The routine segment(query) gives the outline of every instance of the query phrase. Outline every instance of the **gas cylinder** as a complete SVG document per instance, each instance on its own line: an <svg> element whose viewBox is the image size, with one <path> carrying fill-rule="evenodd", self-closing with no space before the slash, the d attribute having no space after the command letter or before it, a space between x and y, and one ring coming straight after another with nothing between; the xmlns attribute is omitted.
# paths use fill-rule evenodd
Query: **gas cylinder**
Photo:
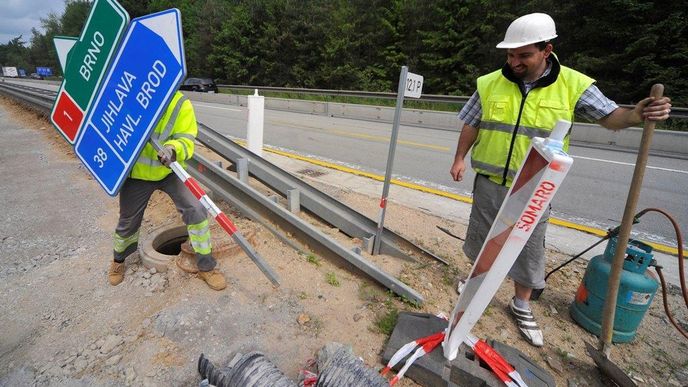
<svg viewBox="0 0 688 387"><path fill-rule="evenodd" d="M613 329L612 342L629 342L634 339L637 329L649 307L656 293L659 284L653 273L648 270L648 266L653 262L652 247L642 242L633 239L629 240L620 280ZM576 293L575 299L569 309L572 319L585 329L598 336L601 334L601 324L612 261L617 247L617 237L611 237L603 254L592 258L587 268L583 279Z"/></svg>

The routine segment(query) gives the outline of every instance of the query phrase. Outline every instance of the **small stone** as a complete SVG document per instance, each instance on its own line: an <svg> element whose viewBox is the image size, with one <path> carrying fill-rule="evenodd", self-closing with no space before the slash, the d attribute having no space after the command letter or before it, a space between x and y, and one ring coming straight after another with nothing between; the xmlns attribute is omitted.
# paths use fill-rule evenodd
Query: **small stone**
<svg viewBox="0 0 688 387"><path fill-rule="evenodd" d="M642 377L635 375L631 377L633 378L632 379L642 385L646 383L644 379Z"/></svg>
<svg viewBox="0 0 688 387"><path fill-rule="evenodd" d="M147 279L151 278L151 273L149 272L143 272L142 277L142 278Z"/></svg>
<svg viewBox="0 0 688 387"><path fill-rule="evenodd" d="M77 373L82 371L86 369L88 365L88 363L85 359L81 358L74 362L74 368Z"/></svg>
<svg viewBox="0 0 688 387"><path fill-rule="evenodd" d="M363 317L361 314L357 313L353 315L353 320L356 322L360 321Z"/></svg>
<svg viewBox="0 0 688 387"><path fill-rule="evenodd" d="M108 366L113 366L119 363L122 357L121 355L115 355L106 360L105 364Z"/></svg>
<svg viewBox="0 0 688 387"><path fill-rule="evenodd" d="M92 343L89 347L90 350L96 350L97 348L96 344L94 343Z"/></svg>
<svg viewBox="0 0 688 387"><path fill-rule="evenodd" d="M299 325L303 325L307 323L311 320L310 316L304 313L303 313L298 316L297 321Z"/></svg>
<svg viewBox="0 0 688 387"><path fill-rule="evenodd" d="M149 269L149 273L152 274L152 275L157 273L157 271L155 267L153 267Z"/></svg>
<svg viewBox="0 0 688 387"><path fill-rule="evenodd" d="M557 315L558 313L558 311L555 306L551 305L550 304L550 309L551 315Z"/></svg>
<svg viewBox="0 0 688 387"><path fill-rule="evenodd" d="M123 339L120 337L116 335L109 335L105 340L103 344L100 349L100 354L105 354L109 353L113 350L118 346L123 343Z"/></svg>
<svg viewBox="0 0 688 387"><path fill-rule="evenodd" d="M77 357L73 355L65 358L62 363L62 367L65 367L73 362L76 358Z"/></svg>
<svg viewBox="0 0 688 387"><path fill-rule="evenodd" d="M547 364L555 371L560 375L563 371L563 367L560 361L554 357L548 356L547 355L546 360Z"/></svg>

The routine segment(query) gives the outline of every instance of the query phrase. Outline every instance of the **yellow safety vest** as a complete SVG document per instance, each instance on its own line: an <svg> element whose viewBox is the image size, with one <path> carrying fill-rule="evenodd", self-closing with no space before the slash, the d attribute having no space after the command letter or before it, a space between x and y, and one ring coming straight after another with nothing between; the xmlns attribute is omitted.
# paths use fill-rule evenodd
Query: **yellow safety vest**
<svg viewBox="0 0 688 387"><path fill-rule="evenodd" d="M573 122L575 107L582 94L595 80L575 70L560 65L556 57L552 54L551 59L552 66L549 74L539 79L534 87L527 94L521 81L515 77L507 64L502 69L478 78L477 87L482 109L481 121L477 137L471 152L471 165L477 173L489 176L491 181L509 187L528 150L532 137L548 137L557 120L562 119ZM568 149L569 137L567 134L564 144L564 150Z"/></svg>
<svg viewBox="0 0 688 387"><path fill-rule="evenodd" d="M154 129L151 138L156 138L164 146L170 145L175 148L177 161L184 167L184 161L192 157L194 150L194 142L198 132L197 124L193 108L189 100L180 92L176 92L162 117ZM171 169L162 165L158 159L156 150L147 142L131 170L130 177L132 178L150 181L157 181L161 180L171 173Z"/></svg>

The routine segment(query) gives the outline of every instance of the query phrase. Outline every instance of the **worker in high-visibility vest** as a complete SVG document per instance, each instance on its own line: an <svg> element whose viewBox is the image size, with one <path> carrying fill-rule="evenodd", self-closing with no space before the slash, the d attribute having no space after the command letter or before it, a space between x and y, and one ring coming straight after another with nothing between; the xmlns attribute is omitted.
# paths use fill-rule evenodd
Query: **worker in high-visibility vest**
<svg viewBox="0 0 688 387"><path fill-rule="evenodd" d="M515 175L523 161L532 137L547 137L557 121L561 119L573 122L575 113L592 120L609 129L617 130L642 123L644 119L659 121L668 119L671 106L669 98L646 98L630 109L622 108L604 96L595 85L595 80L581 73L562 65L554 54L551 40L557 37L554 21L548 14L532 13L514 20L506 31L504 40L496 47L506 49L506 62L502 68L477 79L477 89L459 113L459 118L464 121L450 174L455 181L463 180L466 154L471 150L471 165L476 173L471 214L463 251L472 260L476 259ZM543 335L534 318L529 302L532 289L544 289L545 261L544 239L549 210L544 215L509 273L515 284L515 295L509 303L510 312L516 320L519 330L529 343L536 346L543 346ZM564 150L568 149L569 140L567 135Z"/></svg>
<svg viewBox="0 0 688 387"><path fill-rule="evenodd" d="M139 237L139 230L148 201L154 191L161 190L170 196L187 227L190 243L195 253L199 277L205 281L213 290L223 290L226 286L226 279L216 268L217 263L212 254L211 238L207 210L172 172L168 165L177 160L184 167L184 161L192 157L194 150L194 142L198 132L197 124L193 108L189 100L177 91L151 135L163 145L164 149L158 154L150 143L146 144L131 171L130 175L123 184L119 194L120 216L114 235L114 260L111 264L108 275L110 284L114 286L122 282L125 274L125 257L136 251Z"/></svg>

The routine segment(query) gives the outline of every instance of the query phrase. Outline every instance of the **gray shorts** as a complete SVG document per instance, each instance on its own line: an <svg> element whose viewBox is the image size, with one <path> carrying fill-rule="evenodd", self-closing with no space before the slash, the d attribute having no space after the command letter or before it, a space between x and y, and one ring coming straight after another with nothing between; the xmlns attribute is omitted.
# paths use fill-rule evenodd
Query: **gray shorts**
<svg viewBox="0 0 688 387"><path fill-rule="evenodd" d="M494 220L509 189L493 182L483 175L476 175L473 194L473 201L466 238L463 247L463 251L470 260L474 261L477 257ZM548 207L508 274L518 284L535 289L544 288L545 284L544 278L545 274L545 238L547 223L550 212L550 207Z"/></svg>

